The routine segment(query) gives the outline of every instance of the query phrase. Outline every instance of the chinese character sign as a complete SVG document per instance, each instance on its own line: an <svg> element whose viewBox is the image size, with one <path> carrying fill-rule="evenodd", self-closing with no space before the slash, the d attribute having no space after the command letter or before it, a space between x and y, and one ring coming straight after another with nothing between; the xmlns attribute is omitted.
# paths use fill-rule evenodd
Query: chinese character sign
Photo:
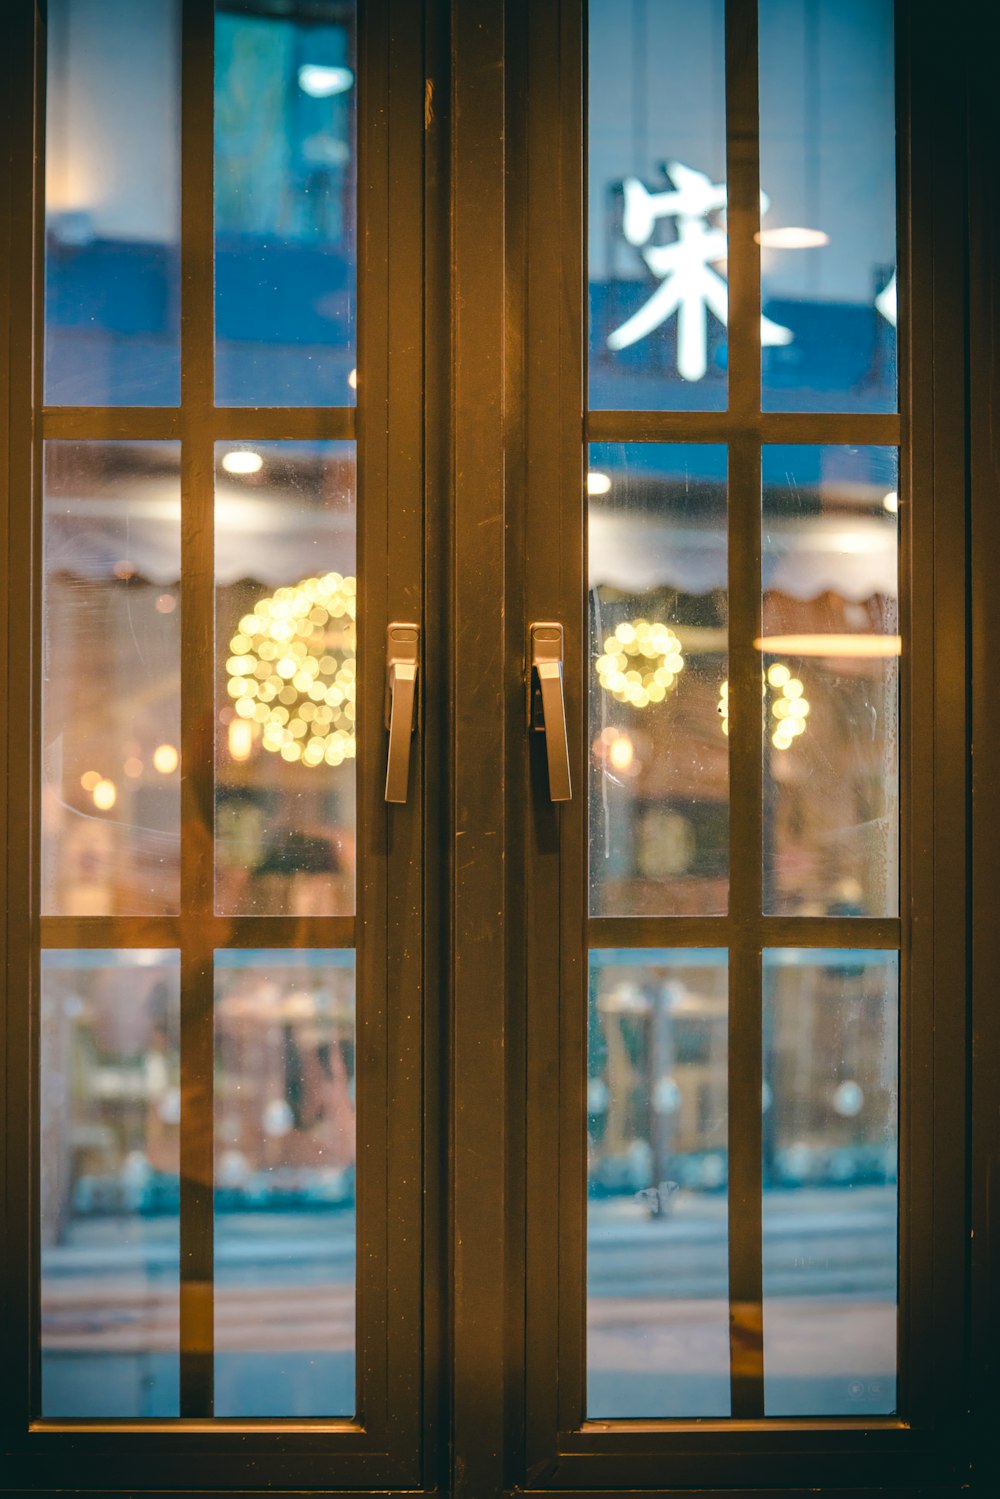
<svg viewBox="0 0 1000 1499"><path fill-rule="evenodd" d="M628 242L639 250L648 268L661 282L646 303L608 337L608 347L618 352L650 334L676 312L677 316L677 365L679 374L687 381L699 381L707 371L707 320L709 311L725 326L728 318L728 286L715 266L727 258L727 242L724 220L727 197L725 184L712 183L708 175L672 161L666 169L674 188L651 194L636 177L624 180L623 234ZM792 331L762 316L761 339L764 346L791 343ZM651 242L657 222L665 217L675 220L676 238L666 245ZM770 201L761 193L761 211L765 213Z"/></svg>
<svg viewBox="0 0 1000 1499"><path fill-rule="evenodd" d="M636 249L659 284L645 303L607 337L609 349L618 352L646 338L671 317L677 316L677 371L685 381L700 381L707 373L708 317L710 313L725 327L728 317L728 287L723 271L727 255L725 220L727 191L725 183L713 183L708 175L673 160L665 168L672 186L662 191L649 191L636 177L625 178L622 229L625 240ZM762 346L788 345L794 339L792 330L764 316L760 317ZM878 313L895 327L897 316L896 273L874 300ZM662 220L673 220L675 237L665 244L655 240L656 226ZM770 207L768 195L760 193L761 215Z"/></svg>

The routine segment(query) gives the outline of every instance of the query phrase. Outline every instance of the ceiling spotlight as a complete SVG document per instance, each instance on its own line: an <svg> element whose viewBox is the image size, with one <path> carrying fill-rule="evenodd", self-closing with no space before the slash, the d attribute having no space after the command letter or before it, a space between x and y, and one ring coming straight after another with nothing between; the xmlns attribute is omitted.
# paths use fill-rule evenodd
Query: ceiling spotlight
<svg viewBox="0 0 1000 1499"><path fill-rule="evenodd" d="M260 471L263 465L263 459L259 453L246 449L235 449L225 454L222 459L222 466L228 473L241 476L254 474Z"/></svg>
<svg viewBox="0 0 1000 1499"><path fill-rule="evenodd" d="M349 91L354 82L354 75L351 69L344 66L312 64L305 64L300 67L298 73L298 83L303 92L314 98L329 98Z"/></svg>
<svg viewBox="0 0 1000 1499"><path fill-rule="evenodd" d="M882 502L884 510L891 514L896 514L899 508L898 495L897 491L892 491L885 494Z"/></svg>
<svg viewBox="0 0 1000 1499"><path fill-rule="evenodd" d="M600 471L589 471L587 477L587 493L591 496L603 495L609 492L611 487L611 479L609 475Z"/></svg>

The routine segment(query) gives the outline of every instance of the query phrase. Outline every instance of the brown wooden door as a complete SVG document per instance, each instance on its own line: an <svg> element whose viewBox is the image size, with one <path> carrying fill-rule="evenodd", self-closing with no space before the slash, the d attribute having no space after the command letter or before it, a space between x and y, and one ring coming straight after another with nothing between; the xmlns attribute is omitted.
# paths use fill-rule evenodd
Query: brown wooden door
<svg viewBox="0 0 1000 1499"><path fill-rule="evenodd" d="M959 7L946 46L931 7L800 0L596 0L546 5L244 0L25 0L4 13L7 597L5 1342L3 1487L13 1492L598 1492L956 1492L980 1471L969 1410L990 1408L991 963L990 892L989 496L990 130L975 68L977 8ZM415 712L386 801L393 651L419 633ZM562 663L542 706L530 626L562 626ZM557 782L563 704L570 794Z"/></svg>

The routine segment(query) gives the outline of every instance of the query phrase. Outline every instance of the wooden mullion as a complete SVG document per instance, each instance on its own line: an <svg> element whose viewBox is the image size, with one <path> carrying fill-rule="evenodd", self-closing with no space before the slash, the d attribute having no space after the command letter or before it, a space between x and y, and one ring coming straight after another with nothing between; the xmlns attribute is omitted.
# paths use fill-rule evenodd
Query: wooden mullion
<svg viewBox="0 0 1000 1499"><path fill-rule="evenodd" d="M181 916L196 919L181 926L180 1410L186 1418L212 1415L214 1368L214 1123L213 1082L214 1037L212 945L203 921L213 910L215 857L214 820L214 454L213 403L214 371L214 7L205 0L184 0L182 11L181 196L181 435Z"/></svg>
<svg viewBox="0 0 1000 1499"><path fill-rule="evenodd" d="M759 252L754 237L759 225L758 41L756 0L725 0L727 163L729 410L734 422L729 448L729 492L730 910L734 925L729 960L729 1271L732 1416L745 1419L763 1416L761 1096L762 1084L761 1000L762 983L760 943L755 927L763 908L762 869L763 840L760 659L753 642L761 636L761 448L753 427L760 422L761 361Z"/></svg>

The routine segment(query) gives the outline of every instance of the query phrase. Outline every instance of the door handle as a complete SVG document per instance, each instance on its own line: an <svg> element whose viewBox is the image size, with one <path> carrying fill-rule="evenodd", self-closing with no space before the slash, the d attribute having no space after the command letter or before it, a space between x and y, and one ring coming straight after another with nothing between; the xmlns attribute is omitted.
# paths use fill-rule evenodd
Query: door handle
<svg viewBox="0 0 1000 1499"><path fill-rule="evenodd" d="M572 795L563 682L563 626L555 622L535 622L530 627L529 719L532 730L545 733L550 797L553 802L569 801Z"/></svg>
<svg viewBox="0 0 1000 1499"><path fill-rule="evenodd" d="M407 801L411 743L417 724L420 627L413 623L392 622L387 628L386 664L385 723L388 733L388 746L385 791L385 802L401 804Z"/></svg>

